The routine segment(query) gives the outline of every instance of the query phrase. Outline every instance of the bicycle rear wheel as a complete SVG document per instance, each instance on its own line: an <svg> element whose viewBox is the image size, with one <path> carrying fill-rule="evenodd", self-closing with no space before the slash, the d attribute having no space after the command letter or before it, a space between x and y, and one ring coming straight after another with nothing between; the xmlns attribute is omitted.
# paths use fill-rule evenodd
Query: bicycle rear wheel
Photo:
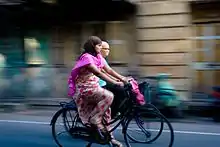
<svg viewBox="0 0 220 147"><path fill-rule="evenodd" d="M133 143L151 143L155 141L161 136L163 132L171 134L169 135L164 135L162 136L169 137L170 137L168 145L168 147L172 147L174 139L174 134L173 129L169 121L160 113L156 111L146 111L142 110L142 111L138 113L128 120L125 126L125 130L124 137L126 145L129 147L131 146L129 141L133 141ZM149 129L149 121L155 121L152 124L153 129ZM136 131L133 135L128 133L130 130L132 131ZM157 133L156 133L155 137L152 137L152 135L157 131L159 132ZM159 125L160 127L161 128L157 129L154 127L156 126ZM136 123L138 127L134 127L134 123L136 126ZM132 129L129 129L130 125L132 128ZM166 125L166 130L164 129ZM139 136L138 137L139 134L143 134ZM147 126L147 128L144 127Z"/></svg>
<svg viewBox="0 0 220 147"><path fill-rule="evenodd" d="M61 137L65 140L66 140L66 136L69 135L70 135L70 129L75 126L73 125L67 125L67 121L63 121L66 120L66 114L70 112L71 110L73 114L75 112L77 112L73 109L65 108L64 108L60 109L60 110L56 112L51 121L52 133L52 135L56 143L59 147L62 147L63 145L60 141ZM58 131L58 129L60 129L63 131ZM64 135L63 137L60 135Z"/></svg>
<svg viewBox="0 0 220 147"><path fill-rule="evenodd" d="M52 127L52 134L53 138L58 146L61 147L62 147L62 145L59 141L57 135L61 134L62 133L64 132L58 132L60 133L56 134L56 124L59 117L62 117L62 115L65 110L64 109L60 109L60 110L56 112L51 121L51 124L50 124Z"/></svg>
<svg viewBox="0 0 220 147"><path fill-rule="evenodd" d="M68 110L64 111L62 116L63 120L64 126L66 130L69 134L70 135L73 137L74 137L72 133L72 130L76 127L83 127L83 125L80 118L79 117L78 111L77 113L76 111L71 109L66 109Z"/></svg>

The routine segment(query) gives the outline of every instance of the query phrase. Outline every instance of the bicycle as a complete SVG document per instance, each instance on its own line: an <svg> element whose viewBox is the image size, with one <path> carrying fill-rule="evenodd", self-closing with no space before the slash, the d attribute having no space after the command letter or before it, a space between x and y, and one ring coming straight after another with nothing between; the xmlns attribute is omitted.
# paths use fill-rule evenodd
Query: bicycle
<svg viewBox="0 0 220 147"><path fill-rule="evenodd" d="M127 147L131 146L128 141L128 139L141 143L151 143L155 141L161 134L163 130L164 123L166 123L168 126L171 133L170 135L171 137L168 147L172 147L174 140L174 134L172 126L168 120L163 116L155 106L149 103L148 103L144 106L140 106L136 103L135 96L131 89L132 89L131 85L127 84L124 88L125 88L126 97L121 103L119 107L119 111L120 113L109 123L103 122L104 125L111 125L116 122L119 121L109 132L110 133L117 129L121 124L122 128L122 134L123 132L125 142ZM59 142L56 137L55 130L55 126L57 118L61 115L62 115L63 120L65 129L66 129L73 138L79 138L89 142L87 146L87 147L91 147L92 143L104 144L108 144L111 146L109 137L106 137L102 140L92 137L90 129L82 123L77 112L77 107L73 101L69 103L64 102L60 103L61 108L60 110L56 112L51 121L52 129L52 134L55 141L60 147L62 147L62 146ZM131 123L133 118L135 119L135 120L142 132L144 132L147 138L151 137L151 133L143 128L143 121L145 120L140 119L140 116L148 116L153 115L160 118L160 122L161 124L159 132L153 139L146 141L139 141L130 136L127 132L129 124ZM68 111L72 111L76 112L75 116L72 120L72 125L70 126L67 121L66 119L66 115ZM79 124L83 126L84 127L78 127L77 124ZM127 107L122 107L125 106Z"/></svg>

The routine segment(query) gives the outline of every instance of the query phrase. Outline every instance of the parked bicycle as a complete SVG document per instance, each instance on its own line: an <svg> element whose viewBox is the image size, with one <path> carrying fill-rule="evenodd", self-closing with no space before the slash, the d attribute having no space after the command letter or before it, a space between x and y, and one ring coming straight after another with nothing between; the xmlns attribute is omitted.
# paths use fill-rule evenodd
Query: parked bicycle
<svg viewBox="0 0 220 147"><path fill-rule="evenodd" d="M168 147L172 147L174 140L174 134L172 126L169 121L165 118L155 106L147 102L144 106L141 106L136 103L136 99L135 95L132 91L132 86L128 83L124 88L126 96L119 106L117 116L113 117L112 121L108 124L104 120L103 123L105 125L113 125L112 129L109 131L109 135L102 137L91 127L85 126L81 121L77 112L77 108L73 100L69 103L65 102L60 102L61 109L55 113L51 121L52 130L52 134L55 141L59 147L63 147L62 146L57 138L56 130L55 128L58 117L62 117L64 126L66 130L72 137L84 140L90 143L86 147L90 147L94 143L112 146L110 142L110 133L117 129L121 125L122 129L121 130L124 137L125 143L127 147L131 147L130 141L137 143L151 143L155 141L159 138L162 133L164 128L164 124L167 124L168 128L170 132L170 139ZM144 127L145 121L154 120L159 117L159 121L157 121L160 125L158 132L155 137L152 137L151 129L145 129ZM135 137L128 133L128 126L134 122L137 124L138 128L137 129L143 133L146 138L143 140L135 139ZM71 116L71 120L70 121L67 119L67 115ZM73 117L71 115L75 114Z"/></svg>

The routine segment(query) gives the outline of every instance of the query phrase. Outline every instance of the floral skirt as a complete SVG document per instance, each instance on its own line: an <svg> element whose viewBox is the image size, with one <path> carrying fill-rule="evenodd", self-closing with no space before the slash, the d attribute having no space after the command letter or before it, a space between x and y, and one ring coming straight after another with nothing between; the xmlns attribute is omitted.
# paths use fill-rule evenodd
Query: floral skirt
<svg viewBox="0 0 220 147"><path fill-rule="evenodd" d="M110 107L113 101L114 96L113 93L107 90L100 87L101 86L91 87L85 87L81 86L83 87L78 87L76 88L76 92L74 96L76 98L75 101L78 109L79 115L81 119L84 124L90 123L95 124L98 126L101 125L103 117L107 122L110 122L111 118L111 109Z"/></svg>

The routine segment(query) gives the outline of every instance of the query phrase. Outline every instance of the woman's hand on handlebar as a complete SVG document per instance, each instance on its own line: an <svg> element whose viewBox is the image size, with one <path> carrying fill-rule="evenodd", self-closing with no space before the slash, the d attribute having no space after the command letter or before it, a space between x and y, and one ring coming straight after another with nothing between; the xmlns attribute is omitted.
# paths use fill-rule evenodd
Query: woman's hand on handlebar
<svg viewBox="0 0 220 147"><path fill-rule="evenodd" d="M122 82L118 79L116 79L117 82Z"/></svg>
<svg viewBox="0 0 220 147"><path fill-rule="evenodd" d="M124 87L124 83L122 82L117 82L115 83L117 86Z"/></svg>
<svg viewBox="0 0 220 147"><path fill-rule="evenodd" d="M132 78L133 77L124 77L122 80L122 81L124 84L128 84Z"/></svg>

